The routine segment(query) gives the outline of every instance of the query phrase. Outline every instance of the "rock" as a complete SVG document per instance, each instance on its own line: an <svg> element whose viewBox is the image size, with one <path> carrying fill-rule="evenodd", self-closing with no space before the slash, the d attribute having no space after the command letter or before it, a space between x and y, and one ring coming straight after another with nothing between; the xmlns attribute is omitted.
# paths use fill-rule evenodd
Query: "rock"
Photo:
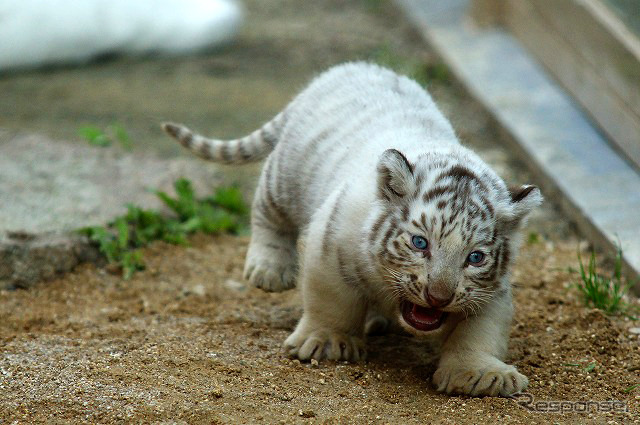
<svg viewBox="0 0 640 425"><path fill-rule="evenodd" d="M304 418L312 418L316 416L315 412L312 410L299 410L298 415Z"/></svg>
<svg viewBox="0 0 640 425"><path fill-rule="evenodd" d="M217 388L212 389L210 393L214 398L219 398L223 397L223 390L219 387L215 387Z"/></svg>
<svg viewBox="0 0 640 425"><path fill-rule="evenodd" d="M98 250L83 236L71 234L59 234L49 233L31 237L27 239L14 239L9 232L8 236L0 237L0 288L26 288L41 280L50 279L61 273L71 270L80 263L90 261L97 261L100 257Z"/></svg>

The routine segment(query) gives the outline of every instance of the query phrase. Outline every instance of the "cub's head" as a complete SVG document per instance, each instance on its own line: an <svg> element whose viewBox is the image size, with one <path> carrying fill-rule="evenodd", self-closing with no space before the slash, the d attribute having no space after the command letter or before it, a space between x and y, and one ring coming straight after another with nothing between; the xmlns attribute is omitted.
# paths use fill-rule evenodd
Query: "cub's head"
<svg viewBox="0 0 640 425"><path fill-rule="evenodd" d="M415 335L439 329L449 313L477 314L490 299L505 291L506 276L517 247L517 233L530 210L541 203L542 197L537 187L528 185L509 190L504 183L489 167L470 151L461 148L453 153L433 153L422 155L412 163L400 152L394 149L386 150L378 162L378 194L381 213L368 235L370 250L383 274L386 287L396 301L401 325Z"/></svg>

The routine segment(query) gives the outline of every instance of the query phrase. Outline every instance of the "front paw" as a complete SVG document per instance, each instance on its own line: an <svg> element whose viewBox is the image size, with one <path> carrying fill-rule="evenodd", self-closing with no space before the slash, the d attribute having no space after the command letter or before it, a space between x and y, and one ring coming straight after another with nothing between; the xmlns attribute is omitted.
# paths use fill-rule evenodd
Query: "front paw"
<svg viewBox="0 0 640 425"><path fill-rule="evenodd" d="M301 360L307 360L314 359L319 360L323 359L352 361L357 362L364 359L366 355L364 342L361 338L343 333L321 330L309 332L310 333L296 331L287 338L284 344L285 349L288 354L292 356L297 357Z"/></svg>
<svg viewBox="0 0 640 425"><path fill-rule="evenodd" d="M454 393L475 396L508 396L525 390L528 385L528 379L517 371L515 367L508 365L494 357L478 355L481 358L471 359L464 361L443 359L435 373L432 380L438 391L450 394Z"/></svg>
<svg viewBox="0 0 640 425"><path fill-rule="evenodd" d="M280 292L295 287L296 269L295 255L291 254L287 255L283 252L278 252L265 250L261 251L254 247L248 253L245 265L244 276L253 286L260 288L268 292Z"/></svg>

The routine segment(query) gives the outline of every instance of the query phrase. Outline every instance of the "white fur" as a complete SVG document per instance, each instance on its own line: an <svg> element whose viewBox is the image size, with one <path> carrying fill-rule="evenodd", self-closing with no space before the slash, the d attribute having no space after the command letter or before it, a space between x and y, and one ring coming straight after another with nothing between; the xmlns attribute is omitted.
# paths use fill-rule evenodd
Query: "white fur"
<svg viewBox="0 0 640 425"><path fill-rule="evenodd" d="M0 0L0 69L6 69L72 62L84 62L98 55L112 53L136 54L156 52L173 54L187 52L227 42L236 34L242 20L242 11L236 0Z"/></svg>

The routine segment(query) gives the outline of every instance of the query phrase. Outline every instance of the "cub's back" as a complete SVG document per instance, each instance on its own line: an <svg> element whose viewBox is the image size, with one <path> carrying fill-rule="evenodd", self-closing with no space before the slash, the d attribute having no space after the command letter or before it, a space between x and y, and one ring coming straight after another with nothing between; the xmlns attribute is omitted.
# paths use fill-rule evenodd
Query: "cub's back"
<svg viewBox="0 0 640 425"><path fill-rule="evenodd" d="M415 82L376 65L364 63L349 63L334 68L316 78L285 110L285 121L278 144L268 159L267 167L272 168L270 179L281 202L291 209L294 222L299 225L307 222L310 215L334 189L343 183L361 186L358 190L374 192L376 162L385 149L395 148L408 154L425 152L445 143L457 143L453 130L427 93Z"/></svg>

